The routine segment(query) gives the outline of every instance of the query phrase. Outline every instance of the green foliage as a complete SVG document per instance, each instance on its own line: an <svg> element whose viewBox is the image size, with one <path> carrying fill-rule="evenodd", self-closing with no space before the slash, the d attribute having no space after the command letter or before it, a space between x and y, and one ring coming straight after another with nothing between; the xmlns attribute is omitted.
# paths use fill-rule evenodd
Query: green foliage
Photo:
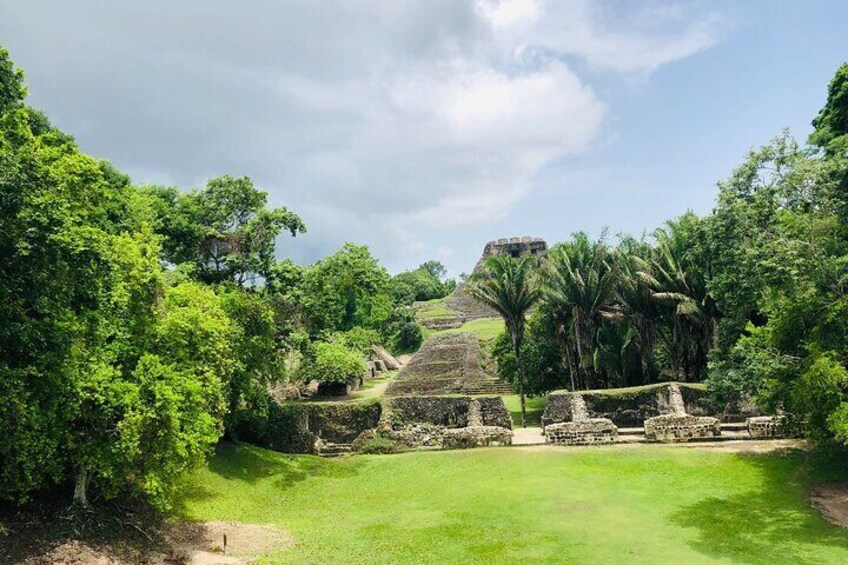
<svg viewBox="0 0 848 565"><path fill-rule="evenodd" d="M16 69L9 57L8 51L4 48L0 46L0 114L4 113L13 106L22 102L26 95L26 90L23 80L23 73L21 69Z"/></svg>
<svg viewBox="0 0 848 565"><path fill-rule="evenodd" d="M322 383L344 383L358 378L368 369L361 353L338 342L315 342L312 347L312 360L305 369L306 380L314 379Z"/></svg>
<svg viewBox="0 0 848 565"><path fill-rule="evenodd" d="M555 337L554 317L546 310L540 308L531 317L527 325L527 332L521 353L521 358L525 368L525 389L528 394L540 394L560 388L569 377L562 365L559 345ZM493 356L497 363L499 378L512 384L514 389L518 389L518 373L511 341L505 332L501 332L493 347Z"/></svg>
<svg viewBox="0 0 848 565"><path fill-rule="evenodd" d="M213 283L232 281L241 286L269 277L275 264L275 248L278 235L285 230L294 236L307 230L299 217L285 208L267 209L267 193L255 188L251 180L246 177L236 178L226 175L209 180L205 189L181 195L175 188L148 187L145 192L156 202L154 207L157 212L156 229L162 237L166 260L174 264L190 263L196 276L204 282Z"/></svg>
<svg viewBox="0 0 848 565"><path fill-rule="evenodd" d="M390 343L393 350L399 353L403 353L415 351L423 344L423 335L421 327L418 323L412 316L409 316L395 324Z"/></svg>
<svg viewBox="0 0 848 565"><path fill-rule="evenodd" d="M357 326L379 330L392 314L392 301L389 291L390 276L371 254L367 247L347 243L337 253L318 262L304 274L301 289L301 294L308 327L314 336L321 332L347 331Z"/></svg>
<svg viewBox="0 0 848 565"><path fill-rule="evenodd" d="M473 296L499 313L503 319L512 346L517 376L517 388L521 402L522 425L526 427L525 410L525 392L526 370L521 355L527 315L539 299L539 289L536 279L536 260L532 257L513 258L509 255L497 255L487 259L480 270L470 278L470 291Z"/></svg>
<svg viewBox="0 0 848 565"><path fill-rule="evenodd" d="M826 103L812 123L814 130L809 139L810 144L824 148L829 156L848 156L848 61L839 67L828 88L828 94Z"/></svg>
<svg viewBox="0 0 848 565"><path fill-rule="evenodd" d="M363 355L369 355L372 351L372 346L380 343L381 339L379 334L376 330L364 328L357 326L345 332L337 332L331 335L329 341L338 343Z"/></svg>
<svg viewBox="0 0 848 565"><path fill-rule="evenodd" d="M445 297L455 289L456 283L452 280L443 281L446 274L446 268L439 261L428 261L415 270L402 272L391 279L391 292L396 304L408 305L415 301L426 301Z"/></svg>

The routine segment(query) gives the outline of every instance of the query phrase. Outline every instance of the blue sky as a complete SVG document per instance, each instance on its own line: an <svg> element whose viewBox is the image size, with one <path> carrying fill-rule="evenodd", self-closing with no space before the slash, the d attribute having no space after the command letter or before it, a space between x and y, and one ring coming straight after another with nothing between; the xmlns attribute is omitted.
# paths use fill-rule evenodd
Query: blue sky
<svg viewBox="0 0 848 565"><path fill-rule="evenodd" d="M281 253L307 263L334 251L347 239L366 244L394 272L433 258L441 259L454 275L470 269L488 239L533 234L554 243L577 231L642 234L689 209L706 214L714 203L716 181L727 177L751 147L765 143L786 127L805 140L811 120L824 102L827 81L848 57L848 2L589 2L582 0L492 0L227 2L223 0L123 2L36 0L0 0L0 41L27 72L31 101L76 138L86 152L112 161L139 183L159 183L191 188L218 174L248 175L279 204L301 213L310 230L303 238L280 240Z"/></svg>

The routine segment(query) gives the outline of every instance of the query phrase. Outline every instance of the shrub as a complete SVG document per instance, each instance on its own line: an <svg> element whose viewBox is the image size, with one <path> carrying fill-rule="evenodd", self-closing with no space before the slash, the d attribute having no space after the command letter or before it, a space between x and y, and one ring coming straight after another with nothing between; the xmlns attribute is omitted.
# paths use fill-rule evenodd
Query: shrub
<svg viewBox="0 0 848 565"><path fill-rule="evenodd" d="M380 338L379 334L376 330L364 328L360 326L357 326L345 332L337 332L331 335L329 341L340 344L350 349L358 351L364 355L370 353L372 345L380 343Z"/></svg>
<svg viewBox="0 0 848 565"><path fill-rule="evenodd" d="M313 346L313 362L305 368L308 378L317 380L322 383L343 383L361 376L367 369L364 359L360 353L337 342L316 342Z"/></svg>

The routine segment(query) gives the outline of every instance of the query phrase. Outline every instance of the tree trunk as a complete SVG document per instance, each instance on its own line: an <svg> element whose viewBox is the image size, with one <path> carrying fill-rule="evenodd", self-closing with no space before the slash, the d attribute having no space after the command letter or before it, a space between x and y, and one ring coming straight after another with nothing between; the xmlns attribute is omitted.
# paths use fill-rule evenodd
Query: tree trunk
<svg viewBox="0 0 848 565"><path fill-rule="evenodd" d="M524 375L524 369L520 353L521 345L520 341L514 339L513 342L514 346L519 388L521 415L521 424L522 428L526 428L526 407Z"/></svg>
<svg viewBox="0 0 848 565"><path fill-rule="evenodd" d="M76 478L73 500L74 504L86 509L90 507L87 497L87 490L93 474L88 469L85 464L80 464Z"/></svg>

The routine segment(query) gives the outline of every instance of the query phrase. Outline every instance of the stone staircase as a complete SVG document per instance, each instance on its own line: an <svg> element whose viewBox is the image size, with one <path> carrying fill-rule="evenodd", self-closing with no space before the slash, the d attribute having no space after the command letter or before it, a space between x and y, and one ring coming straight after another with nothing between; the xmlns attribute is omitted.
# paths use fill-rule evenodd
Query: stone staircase
<svg viewBox="0 0 848 565"><path fill-rule="evenodd" d="M512 386L508 383L499 379L488 379L486 380L467 384L462 387L462 393L470 395L496 395L513 394Z"/></svg>
<svg viewBox="0 0 848 565"><path fill-rule="evenodd" d="M351 453L352 451L352 443L337 443L325 442L323 446L320 449L318 453L321 457L337 457L341 455Z"/></svg>

